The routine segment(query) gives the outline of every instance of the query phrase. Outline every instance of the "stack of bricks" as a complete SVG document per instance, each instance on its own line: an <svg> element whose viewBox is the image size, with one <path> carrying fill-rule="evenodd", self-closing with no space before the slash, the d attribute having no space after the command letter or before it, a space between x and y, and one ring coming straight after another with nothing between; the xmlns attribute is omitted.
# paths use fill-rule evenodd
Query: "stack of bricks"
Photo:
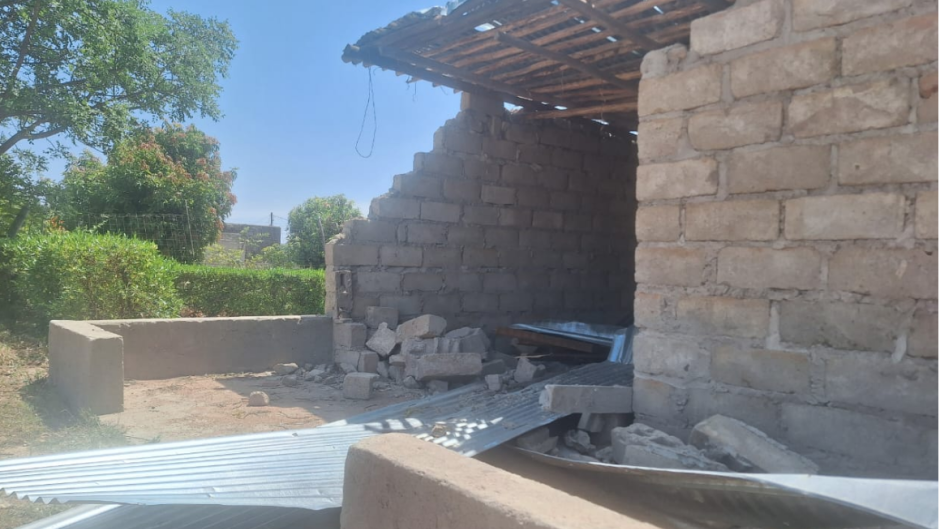
<svg viewBox="0 0 940 529"><path fill-rule="evenodd" d="M507 113L499 100L465 93L460 113L435 133L433 151L416 155L413 172L396 176L391 192L372 201L369 218L349 221L340 237L327 245L327 313L361 319L368 306L396 307L404 320L426 312L444 317L454 328L463 326L487 328L545 318L570 318L601 323L628 320L633 308L633 270L636 158L633 137L617 138L591 123L524 119Z"/></svg>
<svg viewBox="0 0 940 529"><path fill-rule="evenodd" d="M826 469L937 478L937 2L917 0L763 0L746 3L692 22L690 50L677 45L646 56L639 95L636 277L635 408L640 420L682 436L697 422L717 412L741 419L812 456Z"/></svg>

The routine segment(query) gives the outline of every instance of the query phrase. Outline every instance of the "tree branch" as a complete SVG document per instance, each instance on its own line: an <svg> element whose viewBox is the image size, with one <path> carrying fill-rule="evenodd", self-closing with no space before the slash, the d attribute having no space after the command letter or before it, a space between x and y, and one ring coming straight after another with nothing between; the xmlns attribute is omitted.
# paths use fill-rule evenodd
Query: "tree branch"
<svg viewBox="0 0 940 529"><path fill-rule="evenodd" d="M15 83L19 72L25 60L27 48L38 18L41 5L41 0L35 0L31 17L25 32L24 37L18 49L18 54L16 62L8 80L2 99L6 99L11 91Z"/></svg>
<svg viewBox="0 0 940 529"><path fill-rule="evenodd" d="M3 155L15 146L15 144L24 139L28 139L33 131L44 122L38 121L20 130L0 145L0 155Z"/></svg>

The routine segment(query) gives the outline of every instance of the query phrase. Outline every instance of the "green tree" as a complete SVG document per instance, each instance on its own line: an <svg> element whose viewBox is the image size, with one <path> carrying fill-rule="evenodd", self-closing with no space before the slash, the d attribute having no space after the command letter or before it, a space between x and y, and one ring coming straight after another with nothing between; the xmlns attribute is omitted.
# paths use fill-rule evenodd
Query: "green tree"
<svg viewBox="0 0 940 529"><path fill-rule="evenodd" d="M132 132L156 120L183 121L196 115L218 119L222 116L216 101L221 91L217 78L226 76L237 42L227 22L171 10L165 17L149 9L145 0L0 0L0 156L7 154L17 145L59 135L106 152ZM62 153L61 144L50 150Z"/></svg>
<svg viewBox="0 0 940 529"><path fill-rule="evenodd" d="M354 218L361 217L361 213L349 199L341 194L327 197L313 197L291 210L288 216L289 235L288 239L289 251L299 266L314 268L321 268L325 266L324 244L331 238L340 233L344 222Z"/></svg>
<svg viewBox="0 0 940 529"><path fill-rule="evenodd" d="M224 222L236 200L230 189L236 175L234 170L222 171L218 142L192 126L170 125L137 134L118 143L110 153L107 165L88 152L73 160L67 168L59 192L51 203L68 229L87 227L102 232L117 232L155 242L163 254L185 263L200 262L206 246L217 241ZM128 219L133 221L112 222L108 219Z"/></svg>

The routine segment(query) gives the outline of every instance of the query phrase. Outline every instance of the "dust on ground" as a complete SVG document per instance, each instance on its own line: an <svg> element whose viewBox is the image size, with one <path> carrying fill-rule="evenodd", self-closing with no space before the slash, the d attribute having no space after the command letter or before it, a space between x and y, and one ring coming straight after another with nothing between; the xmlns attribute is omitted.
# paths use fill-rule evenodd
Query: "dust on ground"
<svg viewBox="0 0 940 529"><path fill-rule="evenodd" d="M379 382L370 400L344 399L342 392L342 374L328 377L321 382L301 381L298 386L290 387L281 384L282 378L271 373L245 373L221 375L191 376L159 380L126 381L124 391L124 412L100 416L102 423L123 427L128 437L137 442L172 441L219 436L310 428L397 403L422 397L425 392ZM270 405L262 407L247 407L248 395L254 391L263 391L270 396Z"/></svg>

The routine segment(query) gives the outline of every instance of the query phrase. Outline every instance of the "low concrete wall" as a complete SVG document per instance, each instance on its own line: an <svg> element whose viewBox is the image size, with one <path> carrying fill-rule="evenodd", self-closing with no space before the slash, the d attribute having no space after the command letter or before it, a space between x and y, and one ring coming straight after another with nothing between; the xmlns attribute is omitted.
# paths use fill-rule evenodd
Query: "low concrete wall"
<svg viewBox="0 0 940 529"><path fill-rule="evenodd" d="M332 318L324 316L267 316L259 317L100 320L85 322L124 337L124 378L144 380L216 373L248 372L269 370L276 363L290 362L319 364L332 362Z"/></svg>
<svg viewBox="0 0 940 529"><path fill-rule="evenodd" d="M404 434L388 434L367 439L351 447L346 462L341 528L346 529L378 529L391 528L428 529L444 527L450 529L513 529L614 528L625 529L658 527L617 513L543 484L535 482Z"/></svg>
<svg viewBox="0 0 940 529"><path fill-rule="evenodd" d="M86 410L99 414L119 412L123 410L123 385L124 377L122 337L86 322L74 321L51 321L49 333L49 379L70 408L75 411Z"/></svg>

